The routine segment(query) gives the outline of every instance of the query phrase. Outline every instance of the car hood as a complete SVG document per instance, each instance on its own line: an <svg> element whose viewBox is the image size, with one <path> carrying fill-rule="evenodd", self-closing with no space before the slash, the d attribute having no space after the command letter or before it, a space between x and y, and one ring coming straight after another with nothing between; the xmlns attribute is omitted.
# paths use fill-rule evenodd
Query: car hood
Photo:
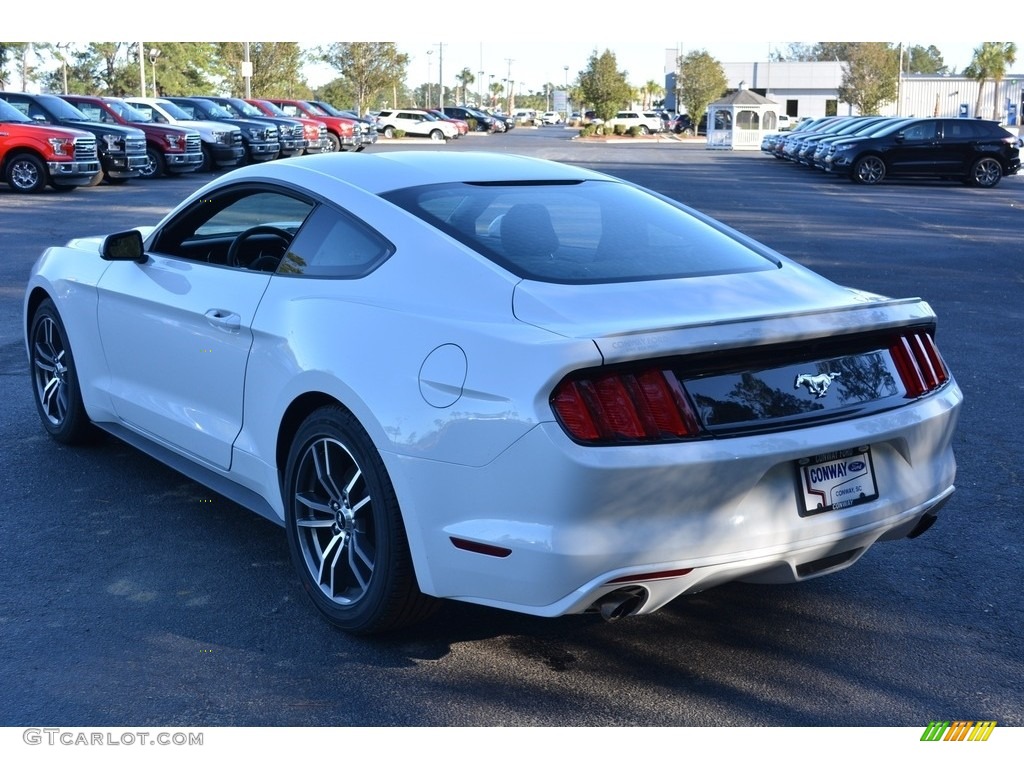
<svg viewBox="0 0 1024 768"><path fill-rule="evenodd" d="M197 120L179 120L172 124L186 128L190 127L202 131L225 132L235 132L240 130L238 126L228 123L219 121Z"/></svg>
<svg viewBox="0 0 1024 768"><path fill-rule="evenodd" d="M859 330L877 330L934 320L932 309L920 299L892 299L839 286L789 262L780 268L750 273L625 283L573 285L523 281L515 286L512 311L519 320L566 337L593 339L607 363L645 357L787 342Z"/></svg>

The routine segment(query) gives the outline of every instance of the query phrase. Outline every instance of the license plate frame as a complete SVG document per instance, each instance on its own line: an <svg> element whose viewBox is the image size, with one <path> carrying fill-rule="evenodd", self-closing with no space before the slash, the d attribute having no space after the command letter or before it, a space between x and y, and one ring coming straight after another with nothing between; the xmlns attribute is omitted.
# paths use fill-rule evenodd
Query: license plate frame
<svg viewBox="0 0 1024 768"><path fill-rule="evenodd" d="M795 461L800 516L805 517L848 508L876 500L879 494L870 445L815 455Z"/></svg>

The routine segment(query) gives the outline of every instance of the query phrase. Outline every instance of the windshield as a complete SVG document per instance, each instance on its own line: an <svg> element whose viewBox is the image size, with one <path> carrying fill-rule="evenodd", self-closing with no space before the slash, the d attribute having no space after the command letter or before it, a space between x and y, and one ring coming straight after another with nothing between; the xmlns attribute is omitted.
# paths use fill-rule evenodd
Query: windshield
<svg viewBox="0 0 1024 768"><path fill-rule="evenodd" d="M36 97L43 106L58 120L66 120L82 122L88 122L88 117L79 110L59 97L47 95L41 95Z"/></svg>
<svg viewBox="0 0 1024 768"><path fill-rule="evenodd" d="M2 99L0 99L0 122L19 123L31 123L32 121L25 115Z"/></svg>
<svg viewBox="0 0 1024 768"><path fill-rule="evenodd" d="M268 112L275 116L287 117L287 114L279 107L271 102L265 101L261 101L260 103L266 110Z"/></svg>
<svg viewBox="0 0 1024 768"><path fill-rule="evenodd" d="M712 223L699 218L682 207L627 184L607 181L583 181L504 184L456 183L409 188L388 193L384 197L520 277L548 282L573 284L641 281L767 270L778 265L766 255L758 254Z"/></svg>
<svg viewBox="0 0 1024 768"><path fill-rule="evenodd" d="M201 99L196 102L212 119L231 119L234 117L229 110L213 102Z"/></svg>
<svg viewBox="0 0 1024 768"><path fill-rule="evenodd" d="M105 101L110 109L128 122L144 122L146 123L153 122L151 115L145 115L135 109L125 102L116 100Z"/></svg>
<svg viewBox="0 0 1024 768"><path fill-rule="evenodd" d="M164 110L171 118L178 120L192 120L193 118L175 103L161 100L159 103L160 108Z"/></svg>
<svg viewBox="0 0 1024 768"><path fill-rule="evenodd" d="M227 105L231 107L233 111L241 116L252 117L260 117L264 115L258 108L240 99L230 99Z"/></svg>
<svg viewBox="0 0 1024 768"><path fill-rule="evenodd" d="M345 116L344 114L331 105L327 103L323 102L316 102L316 106L326 113L330 115L337 116Z"/></svg>

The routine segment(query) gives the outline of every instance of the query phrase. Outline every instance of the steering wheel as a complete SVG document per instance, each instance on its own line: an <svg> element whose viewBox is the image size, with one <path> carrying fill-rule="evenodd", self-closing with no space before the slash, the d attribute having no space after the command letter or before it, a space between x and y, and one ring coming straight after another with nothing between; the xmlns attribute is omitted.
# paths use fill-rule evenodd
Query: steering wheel
<svg viewBox="0 0 1024 768"><path fill-rule="evenodd" d="M280 256L284 255L292 239L292 234L278 227L270 225L258 225L245 230L236 236L229 247L226 257L227 265L234 267L248 267L265 254L261 252L244 264L241 260L244 242L259 235L270 236L280 241L282 248Z"/></svg>

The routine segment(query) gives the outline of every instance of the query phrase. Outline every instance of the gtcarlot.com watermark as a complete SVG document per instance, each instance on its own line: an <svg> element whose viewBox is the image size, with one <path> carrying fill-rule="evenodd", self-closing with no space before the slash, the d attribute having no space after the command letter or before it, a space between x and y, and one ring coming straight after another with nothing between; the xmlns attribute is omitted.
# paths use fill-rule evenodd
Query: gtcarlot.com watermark
<svg viewBox="0 0 1024 768"><path fill-rule="evenodd" d="M64 746L203 746L203 732L138 731L90 731L56 728L28 728L23 731L22 736L24 743L29 745Z"/></svg>

